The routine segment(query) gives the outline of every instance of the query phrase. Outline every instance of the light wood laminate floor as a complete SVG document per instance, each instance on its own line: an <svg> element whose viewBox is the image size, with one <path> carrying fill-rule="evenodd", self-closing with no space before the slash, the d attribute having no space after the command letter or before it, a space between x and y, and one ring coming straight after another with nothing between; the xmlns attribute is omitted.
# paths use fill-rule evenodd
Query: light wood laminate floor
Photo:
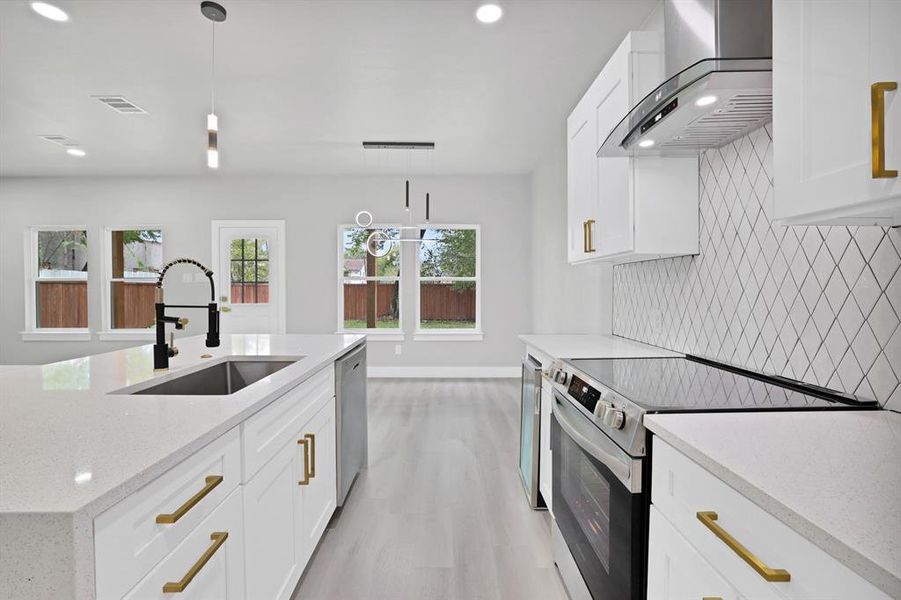
<svg viewBox="0 0 901 600"><path fill-rule="evenodd" d="M294 600L461 599L564 600L566 595L552 561L548 513L532 511L527 504L517 471L519 432L519 381L510 379L462 380L458 379L369 380L369 470L359 476L340 515L333 521L294 596Z"/></svg>

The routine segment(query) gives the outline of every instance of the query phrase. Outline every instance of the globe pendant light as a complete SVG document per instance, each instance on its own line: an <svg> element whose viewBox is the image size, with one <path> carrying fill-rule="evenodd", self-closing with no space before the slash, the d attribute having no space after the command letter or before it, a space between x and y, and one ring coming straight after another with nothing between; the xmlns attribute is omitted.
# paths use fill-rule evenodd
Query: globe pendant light
<svg viewBox="0 0 901 600"><path fill-rule="evenodd" d="M216 2L206 0L201 3L201 13L213 23L211 62L211 110L207 117L208 142L207 155L207 166L212 169L217 169L219 165L218 138L218 118L215 112L215 33L216 23L225 22L227 14L225 8Z"/></svg>

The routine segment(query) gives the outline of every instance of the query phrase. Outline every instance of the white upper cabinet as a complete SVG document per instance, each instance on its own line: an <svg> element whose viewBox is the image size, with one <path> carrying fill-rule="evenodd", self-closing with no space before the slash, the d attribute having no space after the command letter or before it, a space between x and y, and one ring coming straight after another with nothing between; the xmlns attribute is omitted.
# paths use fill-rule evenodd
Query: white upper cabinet
<svg viewBox="0 0 901 600"><path fill-rule="evenodd" d="M655 32L630 32L567 119L567 153L568 261L574 263L601 260L616 262L626 262L698 252L698 163L696 158L599 158L595 155L609 133L636 103L664 80L662 35Z"/></svg>
<svg viewBox="0 0 901 600"><path fill-rule="evenodd" d="M819 0L775 0L773 9L775 218L782 224L900 225L901 219L901 96L897 86L901 81L901 3L897 0L860 0L853 2L826 2Z"/></svg>

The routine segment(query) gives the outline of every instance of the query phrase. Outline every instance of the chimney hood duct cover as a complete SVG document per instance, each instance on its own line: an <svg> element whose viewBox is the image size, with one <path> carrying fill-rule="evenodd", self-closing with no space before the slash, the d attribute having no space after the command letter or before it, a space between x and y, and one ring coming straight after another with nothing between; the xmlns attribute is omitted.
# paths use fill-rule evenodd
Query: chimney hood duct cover
<svg viewBox="0 0 901 600"><path fill-rule="evenodd" d="M772 113L772 14L770 0L665 0L666 69L669 78L636 105L610 133L597 152L598 157L645 156L675 156L696 155L705 149L720 147L770 121Z"/></svg>

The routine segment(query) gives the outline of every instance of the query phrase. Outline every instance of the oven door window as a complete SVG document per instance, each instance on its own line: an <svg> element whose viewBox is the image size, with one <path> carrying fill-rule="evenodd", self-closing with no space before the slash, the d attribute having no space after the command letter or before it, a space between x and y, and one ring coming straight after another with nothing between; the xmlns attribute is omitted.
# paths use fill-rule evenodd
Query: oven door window
<svg viewBox="0 0 901 600"><path fill-rule="evenodd" d="M552 422L551 438L553 469L553 503L556 522L594 600L629 600L642 598L642 545L639 538L643 530L641 494L633 494L606 466L584 450L562 429L554 415Z"/></svg>

